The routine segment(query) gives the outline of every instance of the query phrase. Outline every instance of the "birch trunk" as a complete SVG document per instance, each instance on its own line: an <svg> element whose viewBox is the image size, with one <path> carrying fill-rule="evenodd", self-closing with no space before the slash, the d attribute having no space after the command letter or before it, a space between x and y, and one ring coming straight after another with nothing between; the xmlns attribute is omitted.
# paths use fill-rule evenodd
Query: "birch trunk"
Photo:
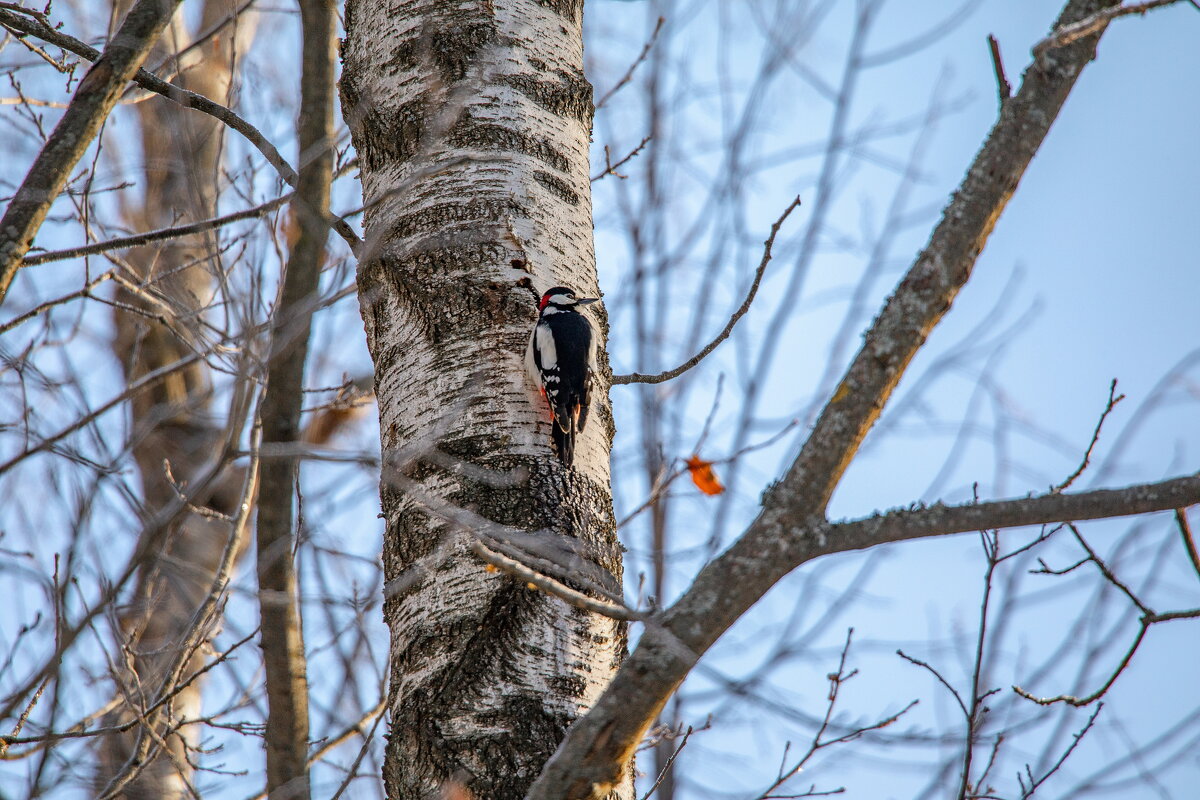
<svg viewBox="0 0 1200 800"><path fill-rule="evenodd" d="M626 650L624 625L575 608L484 567L471 553L471 526L444 521L451 506L521 531L548 531L554 542L576 544L612 588L620 585L621 570L609 481L609 454L614 430L603 347L588 427L578 441L574 470L563 469L554 454L543 406L524 376L523 353L540 292L559 284L597 296L588 169L593 91L582 70L582 0L496 0L489 2L348 0L341 86L343 106L361 162L367 240L358 275L361 308L375 371L385 468L380 494L386 526L383 555L388 589L384 615L391 631L390 726L384 773L389 798L422 798L461 784L477 798L520 799L573 721L589 708L614 673ZM604 311L587 307L602 342L606 331ZM632 796L628 774L614 797Z"/></svg>
<svg viewBox="0 0 1200 800"><path fill-rule="evenodd" d="M227 523L189 512L167 531L153 526L141 532L149 558L139 566L135 590L121 614L125 669L115 675L125 702L107 721L112 725L127 722L164 679L197 610L209 590L231 528ZM151 230L185 220L203 219L216 215L224 127L214 119L156 97L134 105L140 124L145 171L143 201L123 209L131 230ZM138 464L147 517L174 501L177 495L164 467L167 462L176 480L189 483L219 446L225 429L212 420L210 373L200 361L136 397L130 403L132 455ZM191 796L188 786L193 770L189 755L199 746L200 726L178 727L175 722L200 716L203 680L194 681L176 695L156 733L165 735L166 751L156 749L147 765L131 759L141 732L137 729L104 737L96 779L102 787L124 772L136 775L121 792L124 798L175 798ZM122 290L116 295L122 306L162 311L145 298L155 296L175 313L176 330L190 331L212 297L216 272L221 268L215 234L129 250L124 258L146 286L143 295ZM116 310L113 349L130 383L189 354L189 347L172 329L120 307ZM225 104L233 84L236 57L253 37L253 18L241 17L224 36L191 52L178 67L180 85ZM230 514L237 506L243 476L238 469L226 470L208 494L191 496L192 503ZM180 14L176 16L149 59L150 64L184 50L192 40ZM209 30L238 8L236 0L205 0L197 31ZM203 653L189 655L187 675L205 663ZM117 2L115 16L120 17L127 2Z"/></svg>

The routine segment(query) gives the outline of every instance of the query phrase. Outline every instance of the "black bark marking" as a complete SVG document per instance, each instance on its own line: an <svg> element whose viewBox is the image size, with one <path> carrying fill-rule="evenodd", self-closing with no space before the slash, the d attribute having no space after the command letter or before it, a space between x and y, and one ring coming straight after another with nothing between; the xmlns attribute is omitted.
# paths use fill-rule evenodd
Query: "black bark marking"
<svg viewBox="0 0 1200 800"><path fill-rule="evenodd" d="M568 159L545 139L530 136L519 131L491 122L485 122L464 115L452 130L449 136L450 145L457 148L471 148L479 150L517 152L533 156L552 168L563 173L569 173L571 167Z"/></svg>
<svg viewBox="0 0 1200 800"><path fill-rule="evenodd" d="M573 206L578 206L582 199L565 181L544 171L538 170L533 173L533 177L553 194L560 199Z"/></svg>
<svg viewBox="0 0 1200 800"><path fill-rule="evenodd" d="M538 0L539 4L550 9L560 16L570 21L577 23L580 21L584 4L582 0Z"/></svg>
<svg viewBox="0 0 1200 800"><path fill-rule="evenodd" d="M461 223L469 223L473 226L480 222L501 222L512 216L527 216L528 212L516 200L509 198L489 198L485 199L475 199L465 203L446 203L430 206L413 213L402 216L395 220L388 234L391 239L411 237L415 234L434 231L445 234ZM457 259L451 259L447 267L458 266ZM429 258L425 258L424 263L432 265Z"/></svg>
<svg viewBox="0 0 1200 800"><path fill-rule="evenodd" d="M558 80L541 80L528 75L504 75L500 79L522 93L531 100L556 115L571 117L585 124L590 129L594 112L593 89L590 83L581 75L574 75L560 69L553 72Z"/></svg>

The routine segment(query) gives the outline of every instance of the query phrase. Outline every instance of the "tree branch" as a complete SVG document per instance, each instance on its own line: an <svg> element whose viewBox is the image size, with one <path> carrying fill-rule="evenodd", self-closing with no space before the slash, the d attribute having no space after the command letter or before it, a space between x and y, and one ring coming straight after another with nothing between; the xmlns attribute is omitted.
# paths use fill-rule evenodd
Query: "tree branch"
<svg viewBox="0 0 1200 800"><path fill-rule="evenodd" d="M326 252L328 213L333 172L333 100L336 17L332 0L300 0L303 48L300 83L301 109L297 128L300 157L300 172L290 220L297 233L285 269L280 300L274 312L271 353L263 411L263 445L299 441L304 368L309 343L313 305ZM268 460L262 465L262 489L257 528L259 598L263 632L262 643L269 710L265 731L268 794L274 798L304 800L310 796L307 762L309 723L306 663L298 603L294 555L296 543L294 511L299 461L294 456Z"/></svg>
<svg viewBox="0 0 1200 800"><path fill-rule="evenodd" d="M777 234L783 223L795 208L801 204L801 199L797 196L772 225L769 236L764 243L764 252L747 295L740 307L735 311L720 334L692 358L674 369L655 374L646 374L636 373L612 376L612 385L635 383L657 384L673 379L694 367L721 344L731 333L736 324L747 312L758 291L764 272L772 257L772 249Z"/></svg>
<svg viewBox="0 0 1200 800"><path fill-rule="evenodd" d="M619 780L624 764L673 691L715 640L792 568L830 547L818 537L795 535L823 516L827 501L909 364L967 280L998 219L1084 67L1092 59L1099 33L1062 48L1053 60L1036 60L1025 72L1019 91L1001 110L998 119L922 253L868 331L863 344L786 476L764 494L761 514L731 548L703 569L685 595L644 631L640 642L588 715L577 721L526 796L527 800L598 799ZM1055 27L1070 24L1112 4L1111 0L1070 0Z"/></svg>
<svg viewBox="0 0 1200 800"><path fill-rule="evenodd" d="M1174 513L1177 525L1180 531L1183 540L1184 546L1192 565L1198 576L1200 576L1200 558L1187 516L1185 508L1177 508Z"/></svg>
<svg viewBox="0 0 1200 800"><path fill-rule="evenodd" d="M1111 518L1171 510L1200 503L1200 474L1154 483L1068 494L1052 492L1035 497L951 506L937 504L927 508L898 510L853 521L817 524L800 537L813 537L821 554L862 549L886 543L987 529L1016 527Z"/></svg>
<svg viewBox="0 0 1200 800"><path fill-rule="evenodd" d="M997 84L999 102L1001 106L1011 97L1012 88L1006 74L1001 55L998 41L994 35L989 34L988 39L990 52Z"/></svg>
<svg viewBox="0 0 1200 800"><path fill-rule="evenodd" d="M472 551L482 560L493 567L526 582L530 588L535 588L562 600L570 605L617 620L635 621L644 619L647 615L623 605L595 599L560 582L526 565L514 558L510 558L489 548L476 538L470 545Z"/></svg>
<svg viewBox="0 0 1200 800"><path fill-rule="evenodd" d="M202 95L160 78L145 69L139 69L127 79L184 107L208 114L239 133L260 152L278 173L284 182L293 188L297 186L298 176L295 170L283 157L272 143L253 125L228 108ZM0 8L0 26L31 35L90 61L95 61L101 56L98 51L86 44L43 23ZM344 218L327 215L326 223L347 243L351 250L357 254L363 242Z"/></svg>
<svg viewBox="0 0 1200 800"><path fill-rule="evenodd" d="M42 252L26 257L21 266L32 266L45 263L98 254L201 233L243 220L261 217L277 209L289 201L294 193L290 192L255 206L225 215L198 221L193 223L159 229L66 249Z"/></svg>
<svg viewBox="0 0 1200 800"><path fill-rule="evenodd" d="M117 102L126 83L138 70L169 21L181 0L138 0L93 66L80 82L69 105L35 160L0 222L0 300L1 304L54 199L63 189L71 171L87 149ZM0 9L0 22L7 22L9 18L40 26L38 21Z"/></svg>
<svg viewBox="0 0 1200 800"><path fill-rule="evenodd" d="M1151 0L1127 6L1109 6L1074 23L1057 27L1049 36L1034 45L1032 52L1035 57L1039 57L1052 49L1069 45L1087 36L1101 32L1112 19L1134 14L1145 15L1148 11L1180 2L1180 0Z"/></svg>

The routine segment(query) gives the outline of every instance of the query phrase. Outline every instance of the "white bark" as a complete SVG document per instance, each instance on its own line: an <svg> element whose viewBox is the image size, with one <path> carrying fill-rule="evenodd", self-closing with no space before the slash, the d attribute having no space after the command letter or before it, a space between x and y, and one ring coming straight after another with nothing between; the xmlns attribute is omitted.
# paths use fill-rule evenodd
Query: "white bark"
<svg viewBox="0 0 1200 800"><path fill-rule="evenodd" d="M478 798L521 798L571 722L592 705L613 674L625 650L625 629L614 621L573 608L483 567L468 549L473 533L430 519L427 507L445 501L504 525L530 531L551 530L558 541L576 540L619 588L620 557L614 529L608 463L613 429L604 354L587 429L579 439L574 470L563 469L553 454L549 423L521 363L540 292L559 283L598 297L593 251L588 154L593 106L591 88L582 74L581 2L569 0L422 3L349 0L344 48L343 107L361 160L367 248L359 270L360 301L376 376L384 457L421 452L380 489L387 526L383 556L389 586L406 588L389 596L384 613L392 634L391 717L385 777L391 797L435 796L445 781L463 782ZM586 309L602 338L607 326L599 303ZM616 797L633 794L628 775ZM456 468L461 460L483 471ZM434 447L452 461L432 458Z"/></svg>

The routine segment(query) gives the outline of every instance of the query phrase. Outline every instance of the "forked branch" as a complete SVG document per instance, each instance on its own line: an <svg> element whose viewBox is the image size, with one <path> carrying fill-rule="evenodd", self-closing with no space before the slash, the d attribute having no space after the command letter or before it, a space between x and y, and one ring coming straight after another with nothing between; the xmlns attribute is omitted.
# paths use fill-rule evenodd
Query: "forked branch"
<svg viewBox="0 0 1200 800"><path fill-rule="evenodd" d="M1097 33L1060 49L1051 68L1037 60L1025 72L1019 90L1006 105L919 257L871 326L861 347L785 477L765 493L759 516L729 550L705 567L679 601L649 624L637 647L587 715L577 721L525 797L529 800L588 800L601 797L619 781L626 762L669 697L705 651L782 577L801 563L823 554L848 549L848 542L824 534L826 504L908 366L968 280L994 226L1085 66L1092 60L1103 24ZM1114 3L1101 0L1069 0L1055 28L1077 22ZM1200 478L1185 478L1184 494L1200 499ZM965 530L1001 527L994 521L983 521ZM885 541L865 538L855 548ZM1056 503L1072 496L1054 495Z"/></svg>

